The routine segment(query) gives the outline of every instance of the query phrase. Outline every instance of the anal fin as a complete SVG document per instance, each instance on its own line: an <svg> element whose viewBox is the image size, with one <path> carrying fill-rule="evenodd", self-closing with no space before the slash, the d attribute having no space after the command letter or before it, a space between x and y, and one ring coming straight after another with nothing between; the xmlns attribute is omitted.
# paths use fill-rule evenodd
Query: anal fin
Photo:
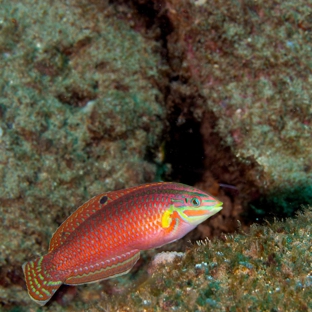
<svg viewBox="0 0 312 312"><path fill-rule="evenodd" d="M112 258L97 262L79 269L74 270L70 276L65 280L64 284L71 285L76 285L95 282L119 276L128 273L136 263L140 257L140 250L132 250L132 251L116 256Z"/></svg>

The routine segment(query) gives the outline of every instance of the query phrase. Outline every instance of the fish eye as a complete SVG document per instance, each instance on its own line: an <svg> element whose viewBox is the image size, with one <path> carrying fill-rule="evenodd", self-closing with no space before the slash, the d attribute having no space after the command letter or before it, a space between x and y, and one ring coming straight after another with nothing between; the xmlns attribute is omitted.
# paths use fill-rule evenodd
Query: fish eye
<svg viewBox="0 0 312 312"><path fill-rule="evenodd" d="M192 205L196 207L198 207L200 204L200 200L197 198L192 198L191 201Z"/></svg>

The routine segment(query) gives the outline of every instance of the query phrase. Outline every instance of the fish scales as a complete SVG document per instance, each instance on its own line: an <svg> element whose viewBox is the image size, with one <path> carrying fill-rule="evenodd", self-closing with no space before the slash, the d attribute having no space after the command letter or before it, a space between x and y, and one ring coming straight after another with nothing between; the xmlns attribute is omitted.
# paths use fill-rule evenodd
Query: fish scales
<svg viewBox="0 0 312 312"><path fill-rule="evenodd" d="M104 193L94 197L80 207L60 226L51 239L49 253L33 261L27 262L23 266L28 291L31 298L42 306L49 301L61 284L75 285L93 282L125 274L132 268L139 258L141 250L156 248L181 238L199 224L220 210L222 203L209 194L195 188L177 183L162 182L142 185L128 189Z"/></svg>

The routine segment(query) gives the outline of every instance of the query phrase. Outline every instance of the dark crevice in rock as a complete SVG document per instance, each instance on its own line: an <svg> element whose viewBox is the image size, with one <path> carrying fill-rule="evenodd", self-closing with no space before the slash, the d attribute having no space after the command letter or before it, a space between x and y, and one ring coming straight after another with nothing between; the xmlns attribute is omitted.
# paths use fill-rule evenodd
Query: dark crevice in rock
<svg viewBox="0 0 312 312"><path fill-rule="evenodd" d="M175 181L179 181L186 184L193 185L200 180L204 172L204 150L202 142L202 136L200 132L200 122L195 120L190 111L185 111L176 105L168 117L168 119L170 126L166 147L166 157L165 162L170 163L172 167L171 179Z"/></svg>
<svg viewBox="0 0 312 312"><path fill-rule="evenodd" d="M129 5L138 17L139 23L145 27L145 32L161 45L161 53L164 63L168 65L168 70L163 72L164 78L162 85L157 86L164 96L167 110L167 124L164 137L165 142L163 163L169 163L172 169L169 176L164 173L163 178L191 185L195 185L224 199L227 212L223 217L223 228L214 233L233 231L237 228L237 219L241 219L242 213L246 214L248 202L259 197L263 171L253 158L239 159L233 153L230 147L225 145L223 139L215 130L217 118L213 112L207 110L206 98L202 94L198 86L192 77L190 70L183 62L185 52L183 46L175 42L178 30L175 30L163 2L154 3L149 1L132 1ZM158 150L150 149L146 154L146 160L153 161Z"/></svg>

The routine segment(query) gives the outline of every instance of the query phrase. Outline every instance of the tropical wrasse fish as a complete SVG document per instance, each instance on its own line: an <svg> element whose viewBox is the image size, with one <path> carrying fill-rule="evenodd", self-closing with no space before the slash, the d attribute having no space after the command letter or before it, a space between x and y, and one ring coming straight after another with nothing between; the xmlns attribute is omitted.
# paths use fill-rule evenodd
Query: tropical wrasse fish
<svg viewBox="0 0 312 312"><path fill-rule="evenodd" d="M159 247L179 239L185 235L201 223L222 209L222 202L198 189L178 183L161 182L142 185L126 189L104 193L94 197L78 208L57 230L50 241L49 252L45 255L24 264L23 268L29 295L36 302L41 305L45 305L62 284L76 285L94 282L114 277L128 273L138 260L140 256L140 251Z"/></svg>

